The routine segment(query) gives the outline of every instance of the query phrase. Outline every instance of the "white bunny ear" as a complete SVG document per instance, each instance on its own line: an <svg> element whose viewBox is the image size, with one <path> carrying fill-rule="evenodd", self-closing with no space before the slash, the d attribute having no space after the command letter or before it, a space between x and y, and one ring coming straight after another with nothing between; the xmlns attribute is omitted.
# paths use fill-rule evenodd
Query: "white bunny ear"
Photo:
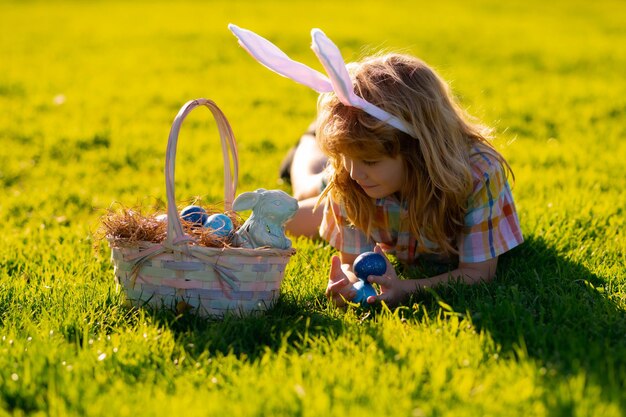
<svg viewBox="0 0 626 417"><path fill-rule="evenodd" d="M235 199L233 203L233 210L237 211L248 210L254 207L258 201L260 197L260 193L254 192L244 192Z"/></svg>
<svg viewBox="0 0 626 417"><path fill-rule="evenodd" d="M227 26L238 39L240 45L251 55L258 61L269 69L281 75L311 88L320 93L333 91L332 85L327 77L321 73L303 64L291 59L281 50L269 41L253 32L240 28L233 24Z"/></svg>
<svg viewBox="0 0 626 417"><path fill-rule="evenodd" d="M311 32L312 42L312 48L315 53L330 77L330 81L334 91L342 103L349 106L354 106L360 98L354 92L353 83L347 70L346 65L340 52L336 45L319 29L314 28Z"/></svg>
<svg viewBox="0 0 626 417"><path fill-rule="evenodd" d="M303 64L293 60L272 43L253 32L239 27L233 24L227 26L238 39L241 46L258 61L269 69L281 75L304 85L320 93L335 92L341 102L345 105L359 108L376 118L414 137L411 128L402 120L388 113L382 109L368 102L355 94L353 84L346 67L345 63L337 46L319 29L313 29L311 33L313 41L312 46L313 50L324 67L330 79L323 74Z"/></svg>
<svg viewBox="0 0 626 417"><path fill-rule="evenodd" d="M320 29L312 29L311 33L312 39L312 48L328 74L335 93L343 104L361 109L372 116L414 137L412 130L404 121L390 114L384 110L372 104L355 94L352 80L347 70L346 65L338 48Z"/></svg>

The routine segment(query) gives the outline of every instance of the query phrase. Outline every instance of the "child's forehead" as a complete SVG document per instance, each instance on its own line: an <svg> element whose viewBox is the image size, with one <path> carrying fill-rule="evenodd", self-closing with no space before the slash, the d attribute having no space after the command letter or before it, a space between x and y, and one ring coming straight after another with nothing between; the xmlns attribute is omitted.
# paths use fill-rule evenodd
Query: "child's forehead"
<svg viewBox="0 0 626 417"><path fill-rule="evenodd" d="M387 151L382 143L378 140L370 138L363 138L359 139L353 139L340 144L337 148L338 153L354 159L359 159L364 160L382 157L389 156Z"/></svg>

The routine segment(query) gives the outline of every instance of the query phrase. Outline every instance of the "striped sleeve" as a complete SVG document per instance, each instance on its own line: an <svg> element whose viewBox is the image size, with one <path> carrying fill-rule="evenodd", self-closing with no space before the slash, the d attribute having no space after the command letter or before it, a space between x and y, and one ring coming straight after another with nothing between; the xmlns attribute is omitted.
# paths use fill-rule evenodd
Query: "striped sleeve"
<svg viewBox="0 0 626 417"><path fill-rule="evenodd" d="M477 157L483 159L474 165L474 188L472 194L468 200L468 207L464 221L464 227L458 241L459 261L468 263L481 262L494 258L521 244L523 239L519 222L510 188L504 172L500 164L483 154Z"/></svg>

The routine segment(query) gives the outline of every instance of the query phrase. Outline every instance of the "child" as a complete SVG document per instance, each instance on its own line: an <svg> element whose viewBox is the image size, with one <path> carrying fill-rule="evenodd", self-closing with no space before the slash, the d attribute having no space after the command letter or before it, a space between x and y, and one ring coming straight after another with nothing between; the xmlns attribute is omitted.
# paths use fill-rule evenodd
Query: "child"
<svg viewBox="0 0 626 417"><path fill-rule="evenodd" d="M458 106L445 82L425 63L414 57L398 54L376 56L348 65L343 76L338 53L323 43L327 38L317 39L314 31L314 50L331 77L332 89L323 91L319 98L314 150L296 151L291 171L294 189L300 185L300 198L316 194L316 188L305 180L316 179L321 195L301 201L301 209L289 226L289 231L309 235L319 226L320 235L339 251L332 259L326 294L339 306L356 296L352 285L357 279L350 266L358 255L367 251L394 253L400 262L409 264L426 257L452 263L455 267L449 272L426 279L400 280L389 261L384 276L369 276L369 282L380 284L381 294L367 298L368 304L383 300L390 305L397 305L413 292L454 280L470 283L491 280L495 275L498 256L520 244L523 240L507 177L512 169L489 142L489 130L477 123ZM316 201L324 203L324 210L314 210ZM353 91L358 97L347 97Z"/></svg>

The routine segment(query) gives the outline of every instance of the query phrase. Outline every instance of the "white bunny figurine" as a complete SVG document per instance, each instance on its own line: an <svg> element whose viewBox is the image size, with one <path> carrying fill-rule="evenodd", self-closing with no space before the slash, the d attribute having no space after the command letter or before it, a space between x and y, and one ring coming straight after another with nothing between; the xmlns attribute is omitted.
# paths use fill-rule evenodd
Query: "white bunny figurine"
<svg viewBox="0 0 626 417"><path fill-rule="evenodd" d="M261 188L253 192L246 192L239 195L233 203L233 210L238 211L252 209L252 214L239 229L236 233L234 239L235 245L246 248L254 248L266 246L281 249L291 249L291 241L285 236L284 223L296 214L298 207L298 201L281 190L266 190Z"/></svg>

